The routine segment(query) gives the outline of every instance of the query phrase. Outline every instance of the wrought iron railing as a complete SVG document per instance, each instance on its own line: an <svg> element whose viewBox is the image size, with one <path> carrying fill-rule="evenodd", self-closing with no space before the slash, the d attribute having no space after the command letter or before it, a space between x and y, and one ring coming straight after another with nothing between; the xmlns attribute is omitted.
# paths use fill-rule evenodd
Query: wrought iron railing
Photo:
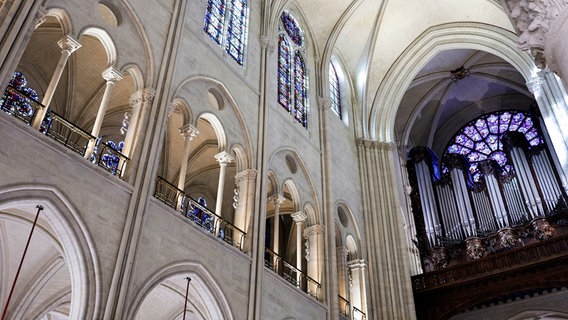
<svg viewBox="0 0 568 320"><path fill-rule="evenodd" d="M353 319L356 320L366 320L366 314L361 310L356 307L353 307Z"/></svg>
<svg viewBox="0 0 568 320"><path fill-rule="evenodd" d="M181 190L163 178L158 176L156 183L154 197L160 200L164 203L177 211L185 217L207 231L213 236L221 239L232 246L237 248L242 251L246 237L246 233L228 221L216 214L201 203L187 195Z"/></svg>
<svg viewBox="0 0 568 320"><path fill-rule="evenodd" d="M351 312L350 302L345 298L340 295L338 295L339 311L340 315L348 319L350 318L350 310Z"/></svg>
<svg viewBox="0 0 568 320"><path fill-rule="evenodd" d="M67 120L61 116L54 112L49 112L43 122L40 131L62 144L71 150L85 157L85 153L89 141L96 139L95 137Z"/></svg>
<svg viewBox="0 0 568 320"><path fill-rule="evenodd" d="M111 141L101 143L97 143L96 150L91 156L91 161L96 164L105 169L114 175L120 176L124 170L126 165L130 159L120 152L121 148L118 147L115 143Z"/></svg>
<svg viewBox="0 0 568 320"><path fill-rule="evenodd" d="M321 284L314 279L310 277L295 266L289 263L273 251L265 247L265 266L269 268L296 287L318 300L319 298L321 288Z"/></svg>

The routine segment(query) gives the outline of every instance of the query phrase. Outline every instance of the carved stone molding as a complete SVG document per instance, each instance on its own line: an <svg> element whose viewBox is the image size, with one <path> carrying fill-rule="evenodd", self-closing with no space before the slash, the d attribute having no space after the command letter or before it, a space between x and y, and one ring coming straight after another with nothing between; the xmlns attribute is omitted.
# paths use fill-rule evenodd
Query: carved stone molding
<svg viewBox="0 0 568 320"><path fill-rule="evenodd" d="M275 46L275 42L271 37L263 35L264 36L260 36L260 40L261 48L263 48L267 50L267 51L271 53L274 51Z"/></svg>
<svg viewBox="0 0 568 320"><path fill-rule="evenodd" d="M268 200L272 202L275 207L279 207L286 199L283 195L278 194L274 194L269 197Z"/></svg>
<svg viewBox="0 0 568 320"><path fill-rule="evenodd" d="M156 93L155 89L151 88L145 88L137 91L133 94L131 96L129 102L131 106L139 105L140 104L149 101L151 101L154 97Z"/></svg>
<svg viewBox="0 0 568 320"><path fill-rule="evenodd" d="M70 54L72 53L81 47L81 44L70 36L66 34L63 38L58 41L58 44L62 51L66 51Z"/></svg>
<svg viewBox="0 0 568 320"><path fill-rule="evenodd" d="M103 79L107 81L107 82L111 82L114 83L114 82L122 80L124 76L123 75L119 70L114 68L115 67L110 67L108 68L102 72Z"/></svg>
<svg viewBox="0 0 568 320"><path fill-rule="evenodd" d="M257 175L257 171L253 169L246 169L242 171L237 173L235 176L236 182L240 184L241 183L245 181L251 181L255 180Z"/></svg>
<svg viewBox="0 0 568 320"><path fill-rule="evenodd" d="M179 130L180 134L186 139L189 139L190 141L194 138L199 134L199 132L196 127L190 124L187 124L187 125L180 127Z"/></svg>
<svg viewBox="0 0 568 320"><path fill-rule="evenodd" d="M331 104L332 106L331 100L330 98L322 97L318 97L317 99L317 103L320 110L321 111L331 110Z"/></svg>
<svg viewBox="0 0 568 320"><path fill-rule="evenodd" d="M546 60L544 56L546 37L551 25L558 16L561 11L568 5L568 0L500 0L503 7L510 18L518 34L518 45L522 50L529 51L534 58L536 66L542 69L546 68Z"/></svg>
<svg viewBox="0 0 568 320"><path fill-rule="evenodd" d="M225 151L223 151L215 155L215 159L218 161L221 166L227 165L229 163L233 161L233 157L228 153Z"/></svg>
<svg viewBox="0 0 568 320"><path fill-rule="evenodd" d="M298 223L302 223L303 222L307 219L307 215L304 213L300 211L292 214L291 215L291 216L294 222Z"/></svg>
<svg viewBox="0 0 568 320"><path fill-rule="evenodd" d="M34 29L36 29L42 24L46 21L47 17L47 13L48 13L47 9L41 6L40 6L34 17Z"/></svg>
<svg viewBox="0 0 568 320"><path fill-rule="evenodd" d="M307 227L304 231L304 238L307 239L311 236L324 234L325 232L325 226L323 225L314 225Z"/></svg>
<svg viewBox="0 0 568 320"><path fill-rule="evenodd" d="M367 266L367 264L365 260L363 259L355 259L357 260L352 260L347 262L347 265L349 269L353 271L356 270L361 269L365 269Z"/></svg>

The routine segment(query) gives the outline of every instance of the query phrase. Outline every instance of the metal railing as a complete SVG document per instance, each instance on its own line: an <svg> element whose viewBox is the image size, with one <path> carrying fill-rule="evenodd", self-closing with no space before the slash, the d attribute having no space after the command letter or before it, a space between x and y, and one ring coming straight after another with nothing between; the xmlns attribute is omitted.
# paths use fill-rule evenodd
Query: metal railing
<svg viewBox="0 0 568 320"><path fill-rule="evenodd" d="M348 319L350 318L350 310L351 312L350 302L345 298L340 295L338 295L339 311L340 315Z"/></svg>
<svg viewBox="0 0 568 320"><path fill-rule="evenodd" d="M96 138L87 132L73 124L61 116L54 112L50 112L46 117L43 123L40 131L44 133L45 135L54 139L68 148L84 157L88 143Z"/></svg>
<svg viewBox="0 0 568 320"><path fill-rule="evenodd" d="M114 143L105 142L97 144L97 151L91 155L91 161L96 164L105 169L114 175L120 176L124 170L126 165L130 159L120 152Z"/></svg>
<svg viewBox="0 0 568 320"><path fill-rule="evenodd" d="M284 260L281 256L277 254L273 251L265 247L265 266L269 268L293 285L316 299L318 301L321 288L321 284L309 276L293 265Z"/></svg>
<svg viewBox="0 0 568 320"><path fill-rule="evenodd" d="M235 247L242 251L246 234L245 232L216 214L198 201L192 198L162 177L158 177L156 183L154 197L160 200L167 205L177 211L185 217L199 226L214 236Z"/></svg>
<svg viewBox="0 0 568 320"><path fill-rule="evenodd" d="M353 307L353 319L356 320L366 320L366 314L361 310L356 307Z"/></svg>

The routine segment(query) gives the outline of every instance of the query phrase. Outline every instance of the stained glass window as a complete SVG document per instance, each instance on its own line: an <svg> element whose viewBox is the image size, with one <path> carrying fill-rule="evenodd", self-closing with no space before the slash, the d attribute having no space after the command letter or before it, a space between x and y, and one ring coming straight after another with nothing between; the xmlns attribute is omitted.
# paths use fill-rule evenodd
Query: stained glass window
<svg viewBox="0 0 568 320"><path fill-rule="evenodd" d="M292 15L288 11L284 11L281 16L281 22L278 46L278 101L286 110L292 114L297 121L307 128L308 124L307 117L308 112L307 83L306 67L302 52L303 52L304 38L303 32Z"/></svg>
<svg viewBox="0 0 568 320"><path fill-rule="evenodd" d="M284 11L281 16L282 25L284 29L290 38L294 43L296 45L300 47L303 46L304 40L303 32L299 25L294 18L288 11Z"/></svg>
<svg viewBox="0 0 568 320"><path fill-rule="evenodd" d="M229 13L227 36L226 51L230 55L242 66L244 59L244 52L247 34L246 30L247 30L248 15L247 2L243 0L233 0Z"/></svg>
<svg viewBox="0 0 568 320"><path fill-rule="evenodd" d="M480 161L488 159L493 159L500 165L505 175L512 170L509 161L503 150L503 144L500 140L505 132L519 132L523 134L531 147L535 147L545 143L540 133L533 123L533 120L529 114L519 111L501 111L484 115L470 122L455 135L450 141L450 143L446 150L445 154L454 153L464 155L470 163L469 170L475 182L479 182L481 175L478 166ZM444 173L448 173L448 168L443 168Z"/></svg>
<svg viewBox="0 0 568 320"><path fill-rule="evenodd" d="M27 86L28 84L26 77L21 72L14 72L8 86L0 99L1 110L14 115L20 118L24 118L28 119L32 117L34 112L32 105L32 101L38 101L39 98L35 90Z"/></svg>
<svg viewBox="0 0 568 320"><path fill-rule="evenodd" d="M204 30L215 42L224 47L226 52L242 66L244 62L244 56L247 37L248 21L248 5L247 0L230 0L228 4L226 0L208 0L205 17Z"/></svg>
<svg viewBox="0 0 568 320"><path fill-rule="evenodd" d="M307 110L306 103L307 97L305 67L304 61L301 54L297 50L294 54L294 115L295 119L299 122L305 127L307 127Z"/></svg>
<svg viewBox="0 0 568 320"><path fill-rule="evenodd" d="M329 69L330 96L331 104L331 108L339 117L341 120L341 100L338 76L334 64L330 62Z"/></svg>
<svg viewBox="0 0 568 320"><path fill-rule="evenodd" d="M278 52L278 101L286 110L290 111L291 81L290 71L291 63L291 51L290 46L284 35L280 35L279 41Z"/></svg>

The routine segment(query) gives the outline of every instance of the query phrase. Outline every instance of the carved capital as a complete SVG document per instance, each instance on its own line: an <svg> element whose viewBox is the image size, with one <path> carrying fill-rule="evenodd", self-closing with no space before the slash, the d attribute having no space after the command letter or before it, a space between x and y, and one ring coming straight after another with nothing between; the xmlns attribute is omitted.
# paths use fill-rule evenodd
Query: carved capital
<svg viewBox="0 0 568 320"><path fill-rule="evenodd" d="M61 48L63 52L67 51L69 55L81 47L81 44L70 36L66 34L63 38L58 41L58 44L60 48Z"/></svg>
<svg viewBox="0 0 568 320"><path fill-rule="evenodd" d="M319 108L321 111L325 111L331 109L331 104L332 106L331 100L330 98L318 97L317 99L317 103Z"/></svg>
<svg viewBox="0 0 568 320"><path fill-rule="evenodd" d="M155 89L151 88L145 88L137 91L133 94L131 96L129 102L132 107L148 101L151 101L154 97L156 93Z"/></svg>
<svg viewBox="0 0 568 320"><path fill-rule="evenodd" d="M223 151L215 155L215 159L218 161L221 166L225 166L233 161L233 157L228 153L225 151Z"/></svg>
<svg viewBox="0 0 568 320"><path fill-rule="evenodd" d="M257 175L257 171L253 169L246 169L242 171L237 173L235 177L237 183L242 183L246 181L253 181L256 179Z"/></svg>
<svg viewBox="0 0 568 320"><path fill-rule="evenodd" d="M115 82L123 79L123 74L118 70L113 67L110 67L108 68L102 72L102 78L108 82L114 83Z"/></svg>
<svg viewBox="0 0 568 320"><path fill-rule="evenodd" d="M272 53L274 50L275 46L275 42L271 37L264 35L262 36L260 36L260 40L261 48L265 49L269 52Z"/></svg>
<svg viewBox="0 0 568 320"><path fill-rule="evenodd" d="M199 132L196 127L190 124L187 124L187 125L180 127L179 130L180 134L185 138L183 139L189 139L189 142L199 134Z"/></svg>
<svg viewBox="0 0 568 320"><path fill-rule="evenodd" d="M355 271L360 269L364 270L367 266L367 264L365 260L363 259L355 259L357 260L352 260L347 262L347 264L348 268L352 271Z"/></svg>
<svg viewBox="0 0 568 320"><path fill-rule="evenodd" d="M304 231L304 237L305 239L309 239L309 237L314 236L321 235L325 233L325 226L323 225L314 225L307 227Z"/></svg>
<svg viewBox="0 0 568 320"><path fill-rule="evenodd" d="M46 21L46 19L48 11L42 6L40 6L34 17L34 29L36 29L42 24Z"/></svg>
<svg viewBox="0 0 568 320"><path fill-rule="evenodd" d="M545 45L548 30L561 11L568 5L568 0L501 0L502 5L512 21L518 35L518 45L522 50L529 51L534 58L536 66L542 69L546 68L546 62L544 57Z"/></svg>
<svg viewBox="0 0 568 320"><path fill-rule="evenodd" d="M274 194L269 197L268 200L272 202L275 207L279 207L286 199L283 195L278 194Z"/></svg>
<svg viewBox="0 0 568 320"><path fill-rule="evenodd" d="M302 223L307 219L307 215L304 213L300 211L292 214L291 215L291 216L294 222L295 222L298 224Z"/></svg>
<svg viewBox="0 0 568 320"><path fill-rule="evenodd" d="M381 150L382 151L391 151L395 149L395 144L391 142L377 142L377 149Z"/></svg>

